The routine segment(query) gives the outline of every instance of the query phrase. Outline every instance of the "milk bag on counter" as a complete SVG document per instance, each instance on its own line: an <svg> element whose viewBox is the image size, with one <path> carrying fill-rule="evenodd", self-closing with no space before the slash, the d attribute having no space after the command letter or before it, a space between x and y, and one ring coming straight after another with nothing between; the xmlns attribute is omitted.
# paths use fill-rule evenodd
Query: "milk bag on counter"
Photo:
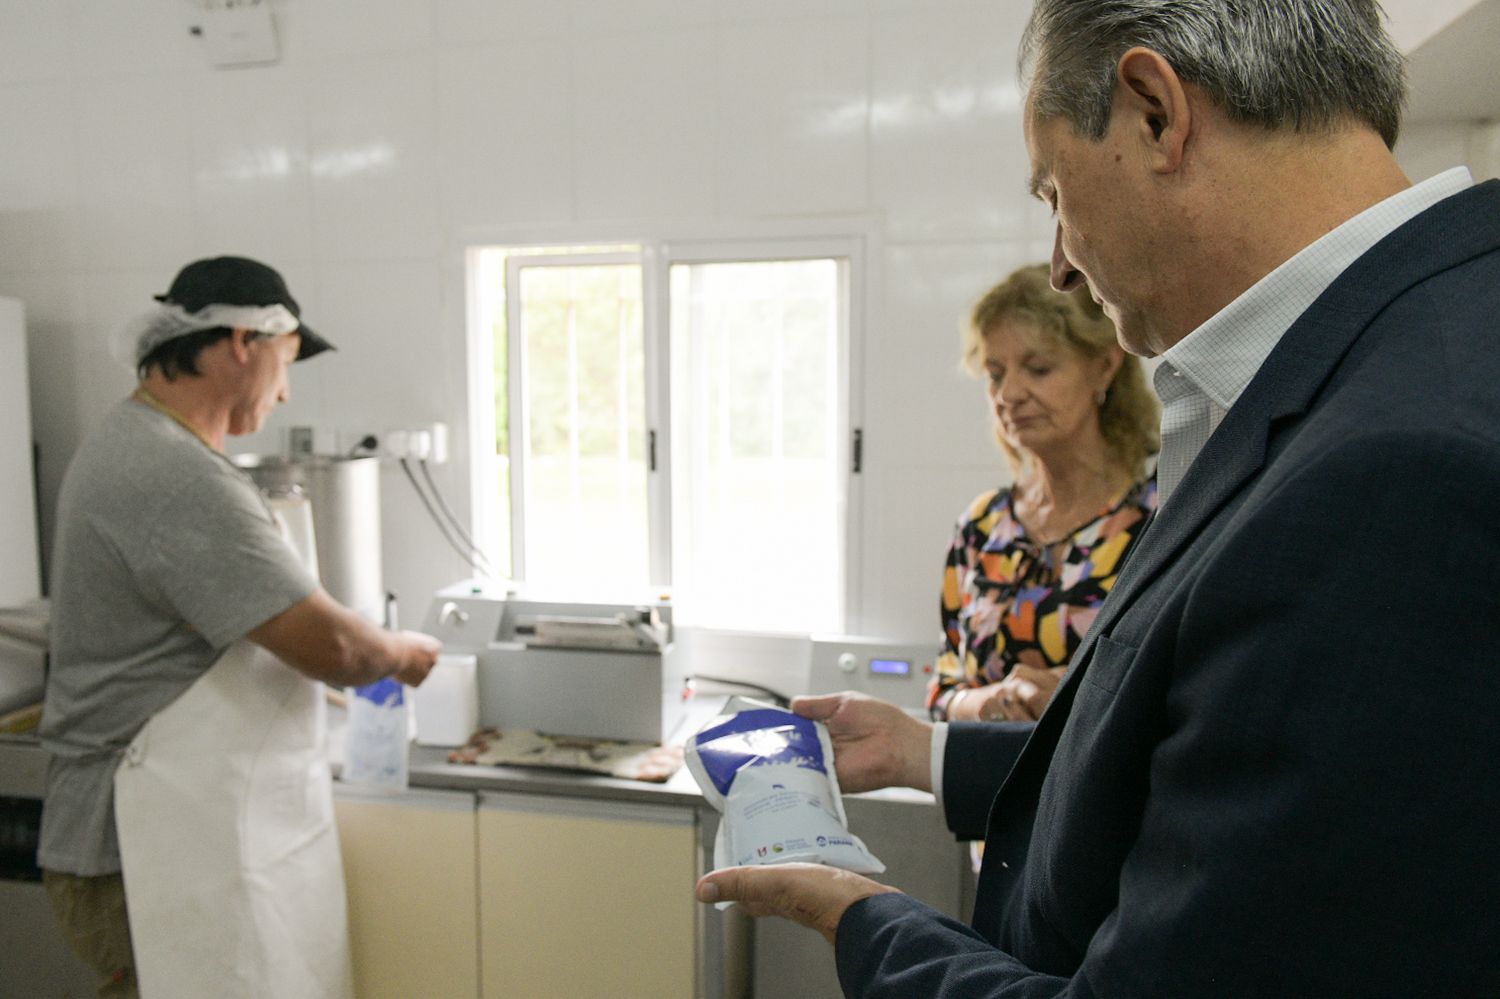
<svg viewBox="0 0 1500 999"><path fill-rule="evenodd" d="M848 828L826 725L773 706L739 697L731 698L724 712L688 741L684 760L709 802L722 814L714 849L714 868L796 862L819 863L863 874L882 873L885 867Z"/></svg>

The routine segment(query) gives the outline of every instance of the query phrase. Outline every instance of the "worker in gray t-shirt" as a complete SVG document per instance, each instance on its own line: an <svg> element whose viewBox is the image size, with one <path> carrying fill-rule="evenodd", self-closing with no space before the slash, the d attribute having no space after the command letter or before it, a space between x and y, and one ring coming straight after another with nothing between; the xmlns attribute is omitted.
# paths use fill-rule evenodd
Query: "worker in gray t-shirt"
<svg viewBox="0 0 1500 999"><path fill-rule="evenodd" d="M349 984L344 898L326 760L319 744L323 685L364 685L389 675L416 686L434 665L441 644L427 635L383 630L332 600L305 566L274 510L222 450L226 436L254 433L288 392L288 366L332 347L300 321L300 311L277 271L250 259L224 257L190 263L127 336L140 384L81 444L62 482L52 576L52 656L40 735L50 757L39 856L49 894L72 946L101 973L101 995L149 995L346 996Z"/></svg>

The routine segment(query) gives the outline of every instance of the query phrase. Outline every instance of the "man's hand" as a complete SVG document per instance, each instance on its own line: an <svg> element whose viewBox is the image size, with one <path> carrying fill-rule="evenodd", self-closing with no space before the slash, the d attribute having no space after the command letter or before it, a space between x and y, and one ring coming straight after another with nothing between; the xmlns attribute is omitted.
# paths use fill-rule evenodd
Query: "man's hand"
<svg viewBox="0 0 1500 999"><path fill-rule="evenodd" d="M833 743L835 768L842 792L855 793L892 786L903 786L931 792L931 725L912 717L895 705L858 693L848 691L839 694L793 698L791 710L801 716L822 722L826 725Z"/></svg>
<svg viewBox="0 0 1500 999"><path fill-rule="evenodd" d="M443 646L441 641L427 634L411 631L398 631L394 636L402 646L401 664L394 674L395 678L406 686L417 687L424 681L434 666Z"/></svg>
<svg viewBox="0 0 1500 999"><path fill-rule="evenodd" d="M830 944L834 943L839 922L850 905L863 898L897 890L844 870L810 863L788 863L777 865L729 868L709 873L698 881L695 894L698 900L705 903L736 901L753 916L779 916L820 932Z"/></svg>
<svg viewBox="0 0 1500 999"><path fill-rule="evenodd" d="M360 686L391 676L412 687L420 685L434 666L442 647L440 640L418 632L392 631L378 627L336 601L320 587L308 596L249 632L246 636L304 674L335 687Z"/></svg>

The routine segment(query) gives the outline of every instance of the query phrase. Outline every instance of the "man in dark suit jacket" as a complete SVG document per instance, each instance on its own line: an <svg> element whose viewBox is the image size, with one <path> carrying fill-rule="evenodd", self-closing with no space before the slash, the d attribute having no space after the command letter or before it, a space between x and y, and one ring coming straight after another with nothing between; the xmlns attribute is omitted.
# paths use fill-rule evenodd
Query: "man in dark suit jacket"
<svg viewBox="0 0 1500 999"><path fill-rule="evenodd" d="M700 881L700 900L737 899L753 913L784 915L821 931L833 942L842 985L850 996L1500 996L1500 182L1472 187L1462 170L1411 187L1391 156L1401 95L1399 65L1369 0L1039 0L1028 35L1027 137L1035 189L1057 212L1054 285L1087 285L1112 316L1128 349L1165 356L1158 383L1166 402L1162 469L1170 491L1034 731L1021 724L957 724L937 733L886 704L851 694L800 700L793 707L830 725L846 791L896 784L938 789L955 832L986 837L986 848L972 928L860 876L807 865L730 869ZM941 780L929 778L930 742L942 751Z"/></svg>

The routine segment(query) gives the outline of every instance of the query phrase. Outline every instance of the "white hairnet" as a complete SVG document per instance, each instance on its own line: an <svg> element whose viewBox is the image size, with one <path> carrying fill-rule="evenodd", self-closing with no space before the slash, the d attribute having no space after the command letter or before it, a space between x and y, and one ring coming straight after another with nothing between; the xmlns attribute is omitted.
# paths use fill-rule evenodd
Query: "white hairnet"
<svg viewBox="0 0 1500 999"><path fill-rule="evenodd" d="M191 313L175 303L164 303L128 322L117 334L114 345L114 355L133 369L137 368L142 360L163 343L196 332L218 328L243 328L270 335L282 335L299 330L299 320L284 305L252 306L213 304Z"/></svg>

